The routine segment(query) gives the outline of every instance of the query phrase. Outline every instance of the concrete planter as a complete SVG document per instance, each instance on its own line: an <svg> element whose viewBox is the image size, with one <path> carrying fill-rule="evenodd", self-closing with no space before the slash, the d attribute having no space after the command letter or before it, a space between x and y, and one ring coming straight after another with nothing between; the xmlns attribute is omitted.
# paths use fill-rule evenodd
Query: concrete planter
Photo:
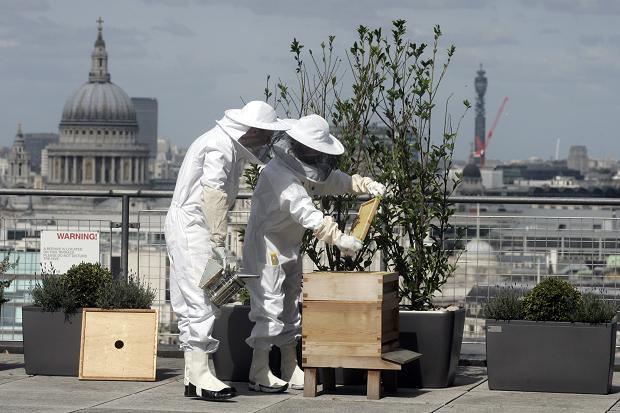
<svg viewBox="0 0 620 413"><path fill-rule="evenodd" d="M23 341L25 368L27 375L47 375L78 376L79 369L82 315L81 308L75 315L67 316L63 311L51 312L43 312L40 307L30 306L25 306L22 313L23 321Z"/></svg>
<svg viewBox="0 0 620 413"><path fill-rule="evenodd" d="M502 390L603 394L609 393L612 382L617 324L615 319L610 323L595 325L583 323L553 322L539 322L519 320L508 321L486 320L486 351L489 389Z"/></svg>
<svg viewBox="0 0 620 413"><path fill-rule="evenodd" d="M460 355L465 317L465 309L462 308L454 311L400 311L400 347L421 353L422 357L414 362L404 365L398 376L398 386L406 387L441 388L450 386L454 383Z"/></svg>

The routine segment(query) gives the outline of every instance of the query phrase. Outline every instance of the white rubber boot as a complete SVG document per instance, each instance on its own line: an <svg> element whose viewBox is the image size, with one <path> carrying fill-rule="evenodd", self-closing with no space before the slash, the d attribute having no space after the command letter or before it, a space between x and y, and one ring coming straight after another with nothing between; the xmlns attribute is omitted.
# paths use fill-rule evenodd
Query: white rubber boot
<svg viewBox="0 0 620 413"><path fill-rule="evenodd" d="M190 356L189 381L189 391L192 396L195 395L206 400L223 400L231 398L237 394L235 390L219 380L211 370L209 366L209 354L201 351L192 351Z"/></svg>
<svg viewBox="0 0 620 413"><path fill-rule="evenodd" d="M189 370L191 362L191 352L188 351L184 351L184 362L185 360L184 367L184 396L187 397L191 397L193 396L189 390Z"/></svg>
<svg viewBox="0 0 620 413"><path fill-rule="evenodd" d="M281 356L281 365L282 379L288 382L290 388L297 390L303 390L304 384L304 374L303 370L299 368L297 361L297 355L296 342L294 342L281 347L280 346Z"/></svg>
<svg viewBox="0 0 620 413"><path fill-rule="evenodd" d="M208 363L210 371L217 377L213 359L213 354L209 353L208 356Z"/></svg>
<svg viewBox="0 0 620 413"><path fill-rule="evenodd" d="M269 365L269 350L254 349L253 353L252 362L249 374L249 389L255 391L270 393L278 393L286 391L288 387L288 383L275 376L271 371Z"/></svg>

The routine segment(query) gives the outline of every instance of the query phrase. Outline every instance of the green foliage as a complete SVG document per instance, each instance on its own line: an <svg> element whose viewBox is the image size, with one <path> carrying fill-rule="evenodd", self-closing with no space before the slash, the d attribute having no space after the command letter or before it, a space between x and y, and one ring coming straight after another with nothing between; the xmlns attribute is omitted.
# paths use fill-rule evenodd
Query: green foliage
<svg viewBox="0 0 620 413"><path fill-rule="evenodd" d="M246 183L253 191L257 184L260 173L260 167L256 164L250 164L245 168L243 175Z"/></svg>
<svg viewBox="0 0 620 413"><path fill-rule="evenodd" d="M12 281L13 280L2 280L4 281L0 281L0 305L10 300L4 298L4 289L9 287Z"/></svg>
<svg viewBox="0 0 620 413"><path fill-rule="evenodd" d="M50 274L44 273L32 290L33 304L41 307L45 311L58 311L63 309L66 314L75 313L77 309L87 307L96 307L110 309L146 309L150 307L155 297L155 292L148 285L141 283L137 277L130 275L128 280L113 280L110 270L98 263L83 263L73 266L64 274L57 275L53 269Z"/></svg>
<svg viewBox="0 0 620 413"><path fill-rule="evenodd" d="M10 263L10 253L0 262L0 276L4 277L6 272L16 267L18 262ZM13 279L6 280L0 280L0 306L9 300L4 298L4 289L9 287Z"/></svg>
<svg viewBox="0 0 620 413"><path fill-rule="evenodd" d="M130 275L127 280L114 280L105 288L100 291L96 303L96 307L107 309L149 309L155 297L155 293L150 286L143 283L135 276Z"/></svg>
<svg viewBox="0 0 620 413"><path fill-rule="evenodd" d="M483 312L484 316L489 319L502 320L524 320L523 291L510 287L512 288L502 288L496 296L484 305Z"/></svg>
<svg viewBox="0 0 620 413"><path fill-rule="evenodd" d="M379 212L375 221L377 247L382 250L386 264L402 277L400 292L406 308L419 310L433 307L432 300L456 269L456 260L451 262L446 237L455 231L450 221L455 209L449 199L459 182L449 178L457 132L470 103L463 101L464 111L454 128L448 110L448 99L443 115L443 130L438 134L433 134L431 128L433 115L436 111L436 96L455 50L454 46L448 47L443 63L438 53L439 40L442 34L439 26L435 26L432 49L428 52L428 45L414 43L406 39L406 22L398 19L394 24L390 39L382 39L386 83L379 104L381 120L387 129L385 138L373 137L369 151L370 158L374 159L374 169L377 179L386 184L390 195Z"/></svg>
<svg viewBox="0 0 620 413"><path fill-rule="evenodd" d="M448 199L458 183L449 177L456 136L463 114L454 129L445 104L443 131L438 134L431 134L431 118L436 109L437 92L455 50L454 46L448 47L444 61L440 62L438 47L441 31L437 25L434 29L434 41L430 52L424 43L418 44L408 40L405 20L395 20L388 36L379 28L358 27L356 40L346 54L349 73L345 76L341 67L342 59L335 54L334 35L321 44L319 54L307 49L295 38L291 44L291 51L296 67L296 84L291 86L279 81L273 91L266 89L266 98L272 98L275 106L281 105L290 118L316 113L326 118L345 147L345 153L337 159L337 168L349 174L369 174L387 186L389 195L384 198L372 232L364 242L364 246L353 259L342 257L338 248L327 245L323 247L311 234L307 232L301 249L321 271L362 270L370 264L377 249L381 250L388 268L399 273L402 279L400 294L409 309L422 309L432 307L432 299L456 269L454 262L450 262L445 238L455 231L449 222L454 210ZM324 214L332 216L342 232L352 223L358 206L356 196L344 195L323 198L318 206ZM433 240L429 243L423 242L428 235ZM470 102L463 101L466 112ZM352 79L346 85L343 79Z"/></svg>
<svg viewBox="0 0 620 413"><path fill-rule="evenodd" d="M248 289L244 286L239 292L237 295L236 299L244 305L249 305L250 303L250 295Z"/></svg>
<svg viewBox="0 0 620 413"><path fill-rule="evenodd" d="M103 290L110 288L112 277L110 270L99 263L83 263L72 266L62 277L64 283L68 293L74 298L78 307L95 307L99 296Z"/></svg>
<svg viewBox="0 0 620 413"><path fill-rule="evenodd" d="M542 281L527 294L524 300L525 319L533 321L577 321L579 310L582 304L581 292L577 291L569 282L558 278L550 277Z"/></svg>
<svg viewBox="0 0 620 413"><path fill-rule="evenodd" d="M582 304L577 315L576 321L594 324L610 322L616 314L616 310L615 306L601 299L597 294L590 292L582 294Z"/></svg>
<svg viewBox="0 0 620 413"><path fill-rule="evenodd" d="M512 287L501 289L497 296L489 301L483 308L484 317L491 319L504 320L557 321L570 322L579 322L595 324L610 322L616 314L616 307L602 299L599 294L592 292L582 294L568 282L557 278L547 278L542 281L528 293L524 295L523 291Z"/></svg>
<svg viewBox="0 0 620 413"><path fill-rule="evenodd" d="M33 305L40 307L45 311L52 312L62 310L67 314L74 314L79 307L75 298L68 290L62 276L55 274L43 274L41 280L37 282L32 291Z"/></svg>
<svg viewBox="0 0 620 413"><path fill-rule="evenodd" d="M367 155L365 148L373 106L369 92L376 97L378 87L376 81L369 88L359 87L362 81L356 78L350 88L351 97L345 98L343 94L341 59L335 52L334 36L329 36L326 42L321 43L318 52L308 49L295 38L292 42L290 48L295 64L295 72L296 82L291 86L282 81L277 82L272 92L266 88L266 98L276 107L282 106L287 117L299 117L314 113L319 114L332 124L331 128L345 147L345 154L332 160L337 168L349 174L368 171ZM347 270L361 270L370 264L375 248L370 239L366 241L362 250L353 258L344 257L338 248L329 245L321 246L317 239L313 237L311 231L307 231L303 239L301 252L307 255L319 269L336 271ZM351 212L357 209L357 197L350 195L324 197L316 206L326 215L332 216L342 231L356 218Z"/></svg>

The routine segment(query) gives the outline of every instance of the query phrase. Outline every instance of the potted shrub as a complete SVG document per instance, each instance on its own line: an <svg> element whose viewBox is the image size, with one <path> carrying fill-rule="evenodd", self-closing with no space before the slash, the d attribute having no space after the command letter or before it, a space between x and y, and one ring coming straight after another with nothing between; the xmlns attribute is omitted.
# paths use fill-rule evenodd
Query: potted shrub
<svg viewBox="0 0 620 413"><path fill-rule="evenodd" d="M429 387L444 387L453 384L460 351L465 315L464 308L453 311L437 310L432 301L455 270L445 239L455 233L450 221L454 209L448 198L459 183L449 177L455 140L462 116L453 128L446 104L444 128L437 134L431 134L431 117L435 112L437 92L455 50L453 45L447 49L445 62L439 62L438 45L442 30L435 26L431 52L424 43L416 44L407 39L405 20L393 21L390 36L384 35L381 29L358 28L358 38L348 51L347 58L352 85L344 85L340 59L334 54L334 36L321 45L320 53L302 54L304 46L295 39L291 45L296 67L297 84L292 88L280 81L272 93L267 89L268 97L273 97L275 106L282 105L288 116L299 116L316 112L331 121L346 151L337 161L338 168L348 173L367 173L388 186L388 194L384 198L371 235L367 239L362 250L352 259L344 259L337 248L323 245L308 233L302 250L320 271L361 271L372 263L374 254L379 251L388 270L397 272L401 278L401 346L423 354L422 358L405 367L399 378L399 384ZM324 212L334 218L345 232L355 218L358 200L352 196L324 197L319 204ZM465 112L470 104L464 100Z"/></svg>
<svg viewBox="0 0 620 413"><path fill-rule="evenodd" d="M614 306L602 300L599 295L592 292L582 294L566 281L556 278L546 278L525 295L521 289L503 288L495 298L489 301L484 308L486 320L486 350L489 388L493 390L505 390L607 394L611 388L615 355L617 320Z"/></svg>
<svg viewBox="0 0 620 413"><path fill-rule="evenodd" d="M32 290L33 305L23 307L23 328L24 356L27 374L63 375L77 376L79 371L82 313L82 308L128 309L149 308L154 298L154 292L131 276L128 280L113 280L110 270L97 263L83 263L73 266L64 274L42 274L42 278Z"/></svg>
<svg viewBox="0 0 620 413"><path fill-rule="evenodd" d="M8 254L0 263L0 277L4 278L6 272L14 268L18 263L10 263ZM12 279L0 279L0 315L1 313L1 308L3 304L9 300L5 298L4 294L4 290L10 286Z"/></svg>
<svg viewBox="0 0 620 413"><path fill-rule="evenodd" d="M466 311L459 307L437 308L433 300L456 269L455 260L450 262L452 251L447 242L449 237L453 237L454 228L449 221L455 210L449 199L459 182L449 177L457 134L464 112L454 130L447 113L443 129L435 137L431 130L437 92L455 50L454 45L447 49L445 62L441 63L437 53L441 29L436 25L431 53L427 53L425 44L416 45L404 39L405 27L398 22L393 33L395 47L386 50L389 62L401 62L397 67L387 65L387 78L392 81L380 110L386 138L372 137L369 153L379 180L385 182L390 192L388 199L384 201L375 221L375 241L388 268L398 273L401 278L400 346L423 354L421 358L405 366L399 374L399 385L418 387L446 387L453 384L459 359ZM465 111L469 108L469 103L464 101Z"/></svg>

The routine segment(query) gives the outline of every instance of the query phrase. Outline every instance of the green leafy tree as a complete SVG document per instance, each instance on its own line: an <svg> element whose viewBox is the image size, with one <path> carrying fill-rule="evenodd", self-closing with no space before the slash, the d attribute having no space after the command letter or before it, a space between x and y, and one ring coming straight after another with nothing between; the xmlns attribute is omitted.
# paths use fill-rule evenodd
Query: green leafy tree
<svg viewBox="0 0 620 413"><path fill-rule="evenodd" d="M360 173L369 173L371 166L367 151L372 119L378 100L380 87L382 80L380 51L374 46L378 45L381 33L380 29L373 32L362 26L358 30L360 42L356 42L355 51L347 55L348 71L353 77L349 95L345 97L344 91L342 59L335 54L335 36L329 36L327 41L320 44L319 54L309 50L304 52L305 46L295 38L291 44L290 50L296 65L296 81L292 87L281 81L277 83L276 91L269 96L274 98L275 107L282 106L288 117L299 117L314 113L318 114L330 122L333 130L345 148L344 154L334 159L335 167L349 174ZM365 241L364 246L354 258L344 257L338 248L321 243L307 230L302 245L302 252L308 255L318 269L335 271L352 270L361 270L370 265L377 246L369 238ZM316 205L326 215L332 216L341 231L345 231L355 218L358 201L357 196L347 194L336 196L325 196Z"/></svg>
<svg viewBox="0 0 620 413"><path fill-rule="evenodd" d="M376 177L388 186L389 196L377 215L375 240L388 266L396 271L402 278L400 289L403 307L419 310L433 307L433 299L456 269L456 260L450 262L451 251L447 244L447 236L455 233L450 221L455 209L449 198L460 181L449 176L459 126L470 104L467 100L463 102L464 111L454 127L448 111L448 98L443 113L443 130L434 135L432 129L438 91L455 51L453 44L446 49L443 64L440 60L439 41L442 34L439 26L435 26L430 53L426 43L417 44L406 39L406 25L402 19L394 22L390 40L383 39L385 76L386 80L382 89L377 114L386 129L386 138L371 137L370 157L375 160Z"/></svg>
<svg viewBox="0 0 620 413"><path fill-rule="evenodd" d="M346 53L347 71L341 68L342 59L336 56L333 36L320 45L319 53L304 52L304 46L296 39L290 44L296 67L296 81L292 87L279 80L273 92L266 91L276 106L281 105L288 116L301 116L315 112L329 120L346 150L337 162L338 168L347 173L369 174L388 186L388 195L384 198L371 235L365 240L364 247L353 259L345 259L335 247L321 245L310 233L306 234L302 249L320 270L361 270L369 265L375 252L380 250L387 267L402 276L400 293L406 308L421 309L432 307L432 300L455 270L446 241L447 235L455 233L449 219L455 211L449 197L459 182L448 177L459 125L470 105L466 100L463 112L455 126L448 112L448 98L443 113L444 129L435 135L431 129L433 115L436 111L438 90L455 51L455 46L447 47L443 62L439 51L440 27L435 26L432 47L424 43L415 43L408 39L405 20L395 20L387 36L381 30L360 26L357 31L357 39ZM333 217L343 232L355 217L358 201L353 195L323 197L319 205L323 212Z"/></svg>

